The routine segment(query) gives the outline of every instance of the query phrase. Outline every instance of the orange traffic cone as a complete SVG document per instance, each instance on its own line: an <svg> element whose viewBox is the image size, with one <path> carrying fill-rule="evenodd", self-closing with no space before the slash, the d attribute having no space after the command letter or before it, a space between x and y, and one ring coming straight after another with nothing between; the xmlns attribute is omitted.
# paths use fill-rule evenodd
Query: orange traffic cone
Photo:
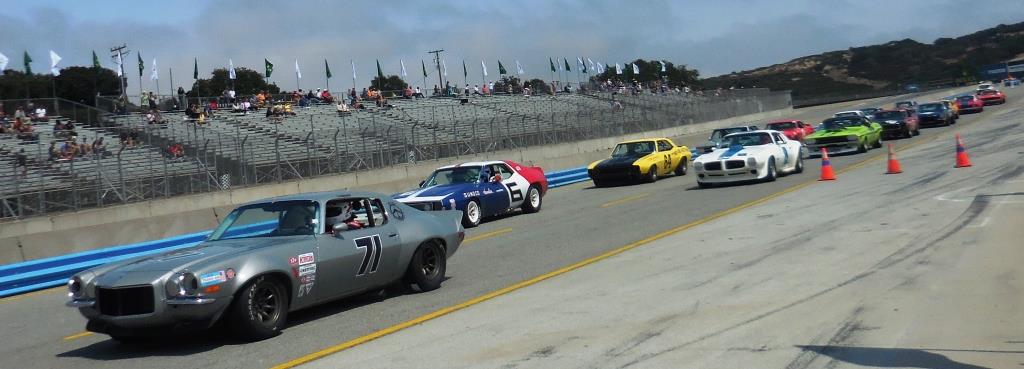
<svg viewBox="0 0 1024 369"><path fill-rule="evenodd" d="M884 174L897 174L902 173L901 166L899 162L896 158L894 150L892 143L888 143L888 161L887 172Z"/></svg>
<svg viewBox="0 0 1024 369"><path fill-rule="evenodd" d="M970 167L971 165L969 158L965 149L961 138L959 132L956 135L956 168L966 167Z"/></svg>
<svg viewBox="0 0 1024 369"><path fill-rule="evenodd" d="M819 181L836 180L836 176L830 163L826 148L821 148L821 173Z"/></svg>

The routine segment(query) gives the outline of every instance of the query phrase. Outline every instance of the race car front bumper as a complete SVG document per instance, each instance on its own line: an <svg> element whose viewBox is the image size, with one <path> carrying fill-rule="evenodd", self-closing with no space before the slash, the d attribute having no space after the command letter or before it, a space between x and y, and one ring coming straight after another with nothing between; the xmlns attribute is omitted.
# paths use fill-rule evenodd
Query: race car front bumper
<svg viewBox="0 0 1024 369"><path fill-rule="evenodd" d="M696 174L698 182L707 183L721 183L751 181L761 179L766 173L766 163L755 163L751 165L744 160L722 160L724 161L708 162L693 166ZM736 163L730 166L730 162ZM741 162L743 166L739 166Z"/></svg>
<svg viewBox="0 0 1024 369"><path fill-rule="evenodd" d="M859 148L858 149L859 142L855 141L850 142L823 144L808 144L807 147L809 157L817 157L821 155L821 148L825 148L830 155L850 153L858 152Z"/></svg>

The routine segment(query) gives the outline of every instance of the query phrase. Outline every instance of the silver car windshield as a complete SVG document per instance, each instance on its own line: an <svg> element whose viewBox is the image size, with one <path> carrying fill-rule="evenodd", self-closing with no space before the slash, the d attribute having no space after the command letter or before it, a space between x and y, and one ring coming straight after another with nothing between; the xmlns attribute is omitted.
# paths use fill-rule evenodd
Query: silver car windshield
<svg viewBox="0 0 1024 369"><path fill-rule="evenodd" d="M772 139L768 133L743 133L741 134L732 134L726 137L725 138L721 146L723 147L742 146L744 147L749 146L767 145L773 143Z"/></svg>
<svg viewBox="0 0 1024 369"><path fill-rule="evenodd" d="M227 217L208 238L209 241L259 237L273 237L303 235L311 235L315 233L318 207L318 203L314 201L302 200L284 201L249 205L238 208L231 212Z"/></svg>

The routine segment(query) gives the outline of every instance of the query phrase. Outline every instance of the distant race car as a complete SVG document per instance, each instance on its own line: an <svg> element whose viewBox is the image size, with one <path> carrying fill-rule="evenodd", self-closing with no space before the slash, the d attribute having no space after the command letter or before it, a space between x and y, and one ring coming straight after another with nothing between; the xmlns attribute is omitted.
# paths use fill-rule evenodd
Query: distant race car
<svg viewBox="0 0 1024 369"><path fill-rule="evenodd" d="M462 224L467 228L476 227L484 218L509 212L515 209L521 209L525 213L534 213L540 211L542 204L542 199L549 187L543 170L539 167L533 167L506 160L502 161L472 162L446 166L437 169L416 189L394 195L395 200L423 211L459 210L463 212Z"/></svg>
<svg viewBox="0 0 1024 369"><path fill-rule="evenodd" d="M994 84L990 82L986 81L978 84L977 89L977 91L989 90L994 89Z"/></svg>
<svg viewBox="0 0 1024 369"><path fill-rule="evenodd" d="M984 109L984 103L980 99L975 96L971 95L964 95L956 97L955 102L960 112L963 113L982 112Z"/></svg>
<svg viewBox="0 0 1024 369"><path fill-rule="evenodd" d="M894 110L907 109L914 109L916 108L918 104L916 101L911 100L909 101L904 101L896 102L894 105Z"/></svg>
<svg viewBox="0 0 1024 369"><path fill-rule="evenodd" d="M1008 78L1003 81L1003 85L1006 87L1013 87L1020 86L1021 82L1019 79L1013 78Z"/></svg>
<svg viewBox="0 0 1024 369"><path fill-rule="evenodd" d="M944 99L939 101L944 104L946 107L950 109L953 114L954 118L955 119L959 119L959 108L957 104L956 105L955 100L948 100Z"/></svg>
<svg viewBox="0 0 1024 369"><path fill-rule="evenodd" d="M913 110L907 110L883 110L879 111L874 114L875 121L879 123L882 127L882 136L884 139L897 138L908 138L919 134L919 119Z"/></svg>
<svg viewBox="0 0 1024 369"><path fill-rule="evenodd" d="M692 154L686 146L678 146L671 140L667 138L650 138L622 142L616 145L609 158L593 162L588 167L589 176L597 187L601 187L615 181L646 182L655 182L659 177L673 173L678 176L686 175L688 164L692 159Z"/></svg>
<svg viewBox="0 0 1024 369"><path fill-rule="evenodd" d="M742 126L721 128L713 130L708 139L708 143L703 145L697 146L697 153L700 154L710 152L718 146L718 145L725 136L732 133L758 130L757 126L752 125L750 126Z"/></svg>
<svg viewBox="0 0 1024 369"><path fill-rule="evenodd" d="M788 139L803 142L805 136L810 134L815 131L813 126L798 120L777 120L767 124L765 128L768 130L773 130L782 132Z"/></svg>
<svg viewBox="0 0 1024 369"><path fill-rule="evenodd" d="M864 113L865 116L870 118L871 117L877 112L882 110L881 108L877 107L872 107L868 108L864 108L859 110Z"/></svg>
<svg viewBox="0 0 1024 369"><path fill-rule="evenodd" d="M985 105L1006 104L1006 96L1003 92L993 89L985 90L979 91L976 95Z"/></svg>
<svg viewBox="0 0 1024 369"><path fill-rule="evenodd" d="M87 331L107 334L117 341L133 341L141 337L164 337L168 332L210 328L220 323L245 340L259 340L277 335L285 327L289 313L304 308L386 287L400 281L427 292L439 288L445 279L446 260L456 253L464 238L459 211L424 213L398 203L387 196L369 192L334 191L284 196L248 203L227 214L222 223L198 246L114 262L77 273L67 283L69 300L67 306L76 308L87 320Z"/></svg>
<svg viewBox="0 0 1024 369"><path fill-rule="evenodd" d="M781 132L772 130L759 130L750 132L734 133L725 137L722 146L711 153L699 156L694 162L694 170L697 175L698 186L704 188L720 183L760 180L773 182L780 173L801 173L804 167L803 160L805 153L803 146L799 141L787 139Z"/></svg>
<svg viewBox="0 0 1024 369"><path fill-rule="evenodd" d="M844 111L838 112L833 115L833 117L861 117L868 118L871 116L865 115L867 114L860 110L853 110L851 111Z"/></svg>
<svg viewBox="0 0 1024 369"><path fill-rule="evenodd" d="M921 126L948 126L956 123L956 120L951 109L947 108L944 103L938 102L919 104L917 111L918 120Z"/></svg>
<svg viewBox="0 0 1024 369"><path fill-rule="evenodd" d="M820 148L824 148L831 154L854 152L865 152L872 148L881 147L881 136L882 128L880 124L861 117L838 117L826 119L821 125L821 129L805 138L805 144L810 155L820 155Z"/></svg>

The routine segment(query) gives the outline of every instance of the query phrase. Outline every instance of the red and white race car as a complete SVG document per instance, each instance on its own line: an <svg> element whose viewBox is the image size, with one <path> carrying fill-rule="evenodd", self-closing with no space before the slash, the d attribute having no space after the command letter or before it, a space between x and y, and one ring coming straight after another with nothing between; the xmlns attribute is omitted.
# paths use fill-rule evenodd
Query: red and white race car
<svg viewBox="0 0 1024 369"><path fill-rule="evenodd" d="M976 95L978 99L980 99L985 105L1006 104L1006 97L1004 93L1000 91L993 89L986 90L979 90Z"/></svg>
<svg viewBox="0 0 1024 369"><path fill-rule="evenodd" d="M798 120L776 120L767 124L765 128L767 130L774 130L782 132L788 139L803 142L805 136L812 134L815 131L813 126Z"/></svg>
<svg viewBox="0 0 1024 369"><path fill-rule="evenodd" d="M961 113L980 112L984 110L984 103L980 99L975 96L971 95L963 95L956 97L955 102L958 107L958 111Z"/></svg>

